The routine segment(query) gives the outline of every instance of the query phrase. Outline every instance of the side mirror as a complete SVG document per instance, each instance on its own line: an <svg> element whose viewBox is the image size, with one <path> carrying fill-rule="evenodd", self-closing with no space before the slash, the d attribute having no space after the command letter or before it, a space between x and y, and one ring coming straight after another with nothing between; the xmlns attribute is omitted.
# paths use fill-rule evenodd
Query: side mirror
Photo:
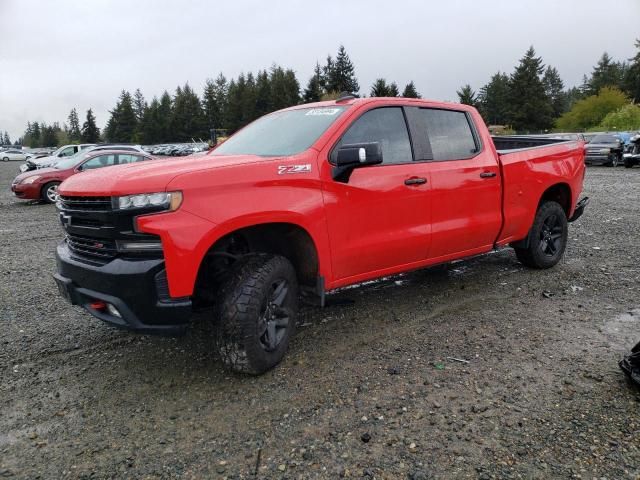
<svg viewBox="0 0 640 480"><path fill-rule="evenodd" d="M380 143L376 142L372 142L368 143L350 144L341 146L337 151L335 162L338 167L349 166L353 168L364 166L379 164L383 161L382 149Z"/></svg>
<svg viewBox="0 0 640 480"><path fill-rule="evenodd" d="M332 160L335 165L332 170L332 176L334 180L344 183L348 182L353 169L372 165L381 164L383 161L382 147L380 143L376 142L371 142L367 143L363 143L342 145L332 156Z"/></svg>

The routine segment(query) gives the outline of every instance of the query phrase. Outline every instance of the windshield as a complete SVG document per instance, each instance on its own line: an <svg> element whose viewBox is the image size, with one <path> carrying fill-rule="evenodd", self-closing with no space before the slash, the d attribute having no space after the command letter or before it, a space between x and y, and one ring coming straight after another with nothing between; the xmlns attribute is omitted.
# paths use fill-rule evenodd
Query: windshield
<svg viewBox="0 0 640 480"><path fill-rule="evenodd" d="M54 168L62 170L70 168L76 165L86 158L91 152L86 149L76 153L72 156L64 158L57 162L54 166Z"/></svg>
<svg viewBox="0 0 640 480"><path fill-rule="evenodd" d="M309 148L322 134L342 113L347 108L343 106L337 107L331 106L291 110L274 113L260 118L243 129L216 148L210 155L232 155L245 154L263 156L290 156L301 152Z"/></svg>
<svg viewBox="0 0 640 480"><path fill-rule="evenodd" d="M616 143L618 140L615 136L611 135L597 135L591 139L590 143Z"/></svg>

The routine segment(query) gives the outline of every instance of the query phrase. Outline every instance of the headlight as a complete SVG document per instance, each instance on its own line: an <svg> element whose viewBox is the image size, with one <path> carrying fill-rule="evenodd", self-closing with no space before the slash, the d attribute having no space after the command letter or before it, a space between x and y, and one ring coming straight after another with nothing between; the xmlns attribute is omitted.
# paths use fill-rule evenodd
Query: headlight
<svg viewBox="0 0 640 480"><path fill-rule="evenodd" d="M114 208L122 210L129 209L135 209L149 207L163 207L164 210L173 211L178 209L182 202L182 192L160 192L156 193L140 194L123 196L114 198L113 201Z"/></svg>
<svg viewBox="0 0 640 480"><path fill-rule="evenodd" d="M607 148L603 148L602 150L601 148L599 152L602 154L609 154L611 151L611 149Z"/></svg>
<svg viewBox="0 0 640 480"><path fill-rule="evenodd" d="M40 175L33 175L35 176L28 177L21 182L21 183L26 184L31 184L33 183L41 177Z"/></svg>

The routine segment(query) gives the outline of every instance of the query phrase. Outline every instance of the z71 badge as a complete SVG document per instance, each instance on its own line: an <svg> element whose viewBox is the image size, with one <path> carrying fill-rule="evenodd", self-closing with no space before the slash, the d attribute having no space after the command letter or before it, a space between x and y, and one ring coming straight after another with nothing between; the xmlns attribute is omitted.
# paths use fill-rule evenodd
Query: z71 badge
<svg viewBox="0 0 640 480"><path fill-rule="evenodd" d="M278 175L288 174L292 174L307 173L311 172L311 164L304 164L300 165L289 165L291 166L282 165L278 166Z"/></svg>

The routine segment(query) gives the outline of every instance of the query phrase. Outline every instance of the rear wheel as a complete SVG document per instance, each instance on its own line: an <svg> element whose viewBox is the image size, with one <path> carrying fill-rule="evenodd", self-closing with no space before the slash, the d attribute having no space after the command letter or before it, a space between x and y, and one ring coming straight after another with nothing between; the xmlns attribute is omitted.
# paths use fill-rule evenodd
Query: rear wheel
<svg viewBox="0 0 640 480"><path fill-rule="evenodd" d="M3 160L4 162L8 162L9 160L9 158L8 157L4 157Z"/></svg>
<svg viewBox="0 0 640 480"><path fill-rule="evenodd" d="M283 358L295 329L298 305L298 285L294 268L288 260L282 256L267 254L255 254L240 260L234 265L220 293L215 317L216 346L222 360L226 367L239 372L251 374L260 374L276 366Z"/></svg>
<svg viewBox="0 0 640 480"><path fill-rule="evenodd" d="M57 192L60 182L50 182L45 184L41 191L41 198L44 202L49 203L55 203L57 199Z"/></svg>
<svg viewBox="0 0 640 480"><path fill-rule="evenodd" d="M529 234L528 248L514 248L517 257L520 262L528 267L542 269L553 267L560 261L566 248L568 233L568 221L564 210L557 202L549 201L542 204L538 210Z"/></svg>

